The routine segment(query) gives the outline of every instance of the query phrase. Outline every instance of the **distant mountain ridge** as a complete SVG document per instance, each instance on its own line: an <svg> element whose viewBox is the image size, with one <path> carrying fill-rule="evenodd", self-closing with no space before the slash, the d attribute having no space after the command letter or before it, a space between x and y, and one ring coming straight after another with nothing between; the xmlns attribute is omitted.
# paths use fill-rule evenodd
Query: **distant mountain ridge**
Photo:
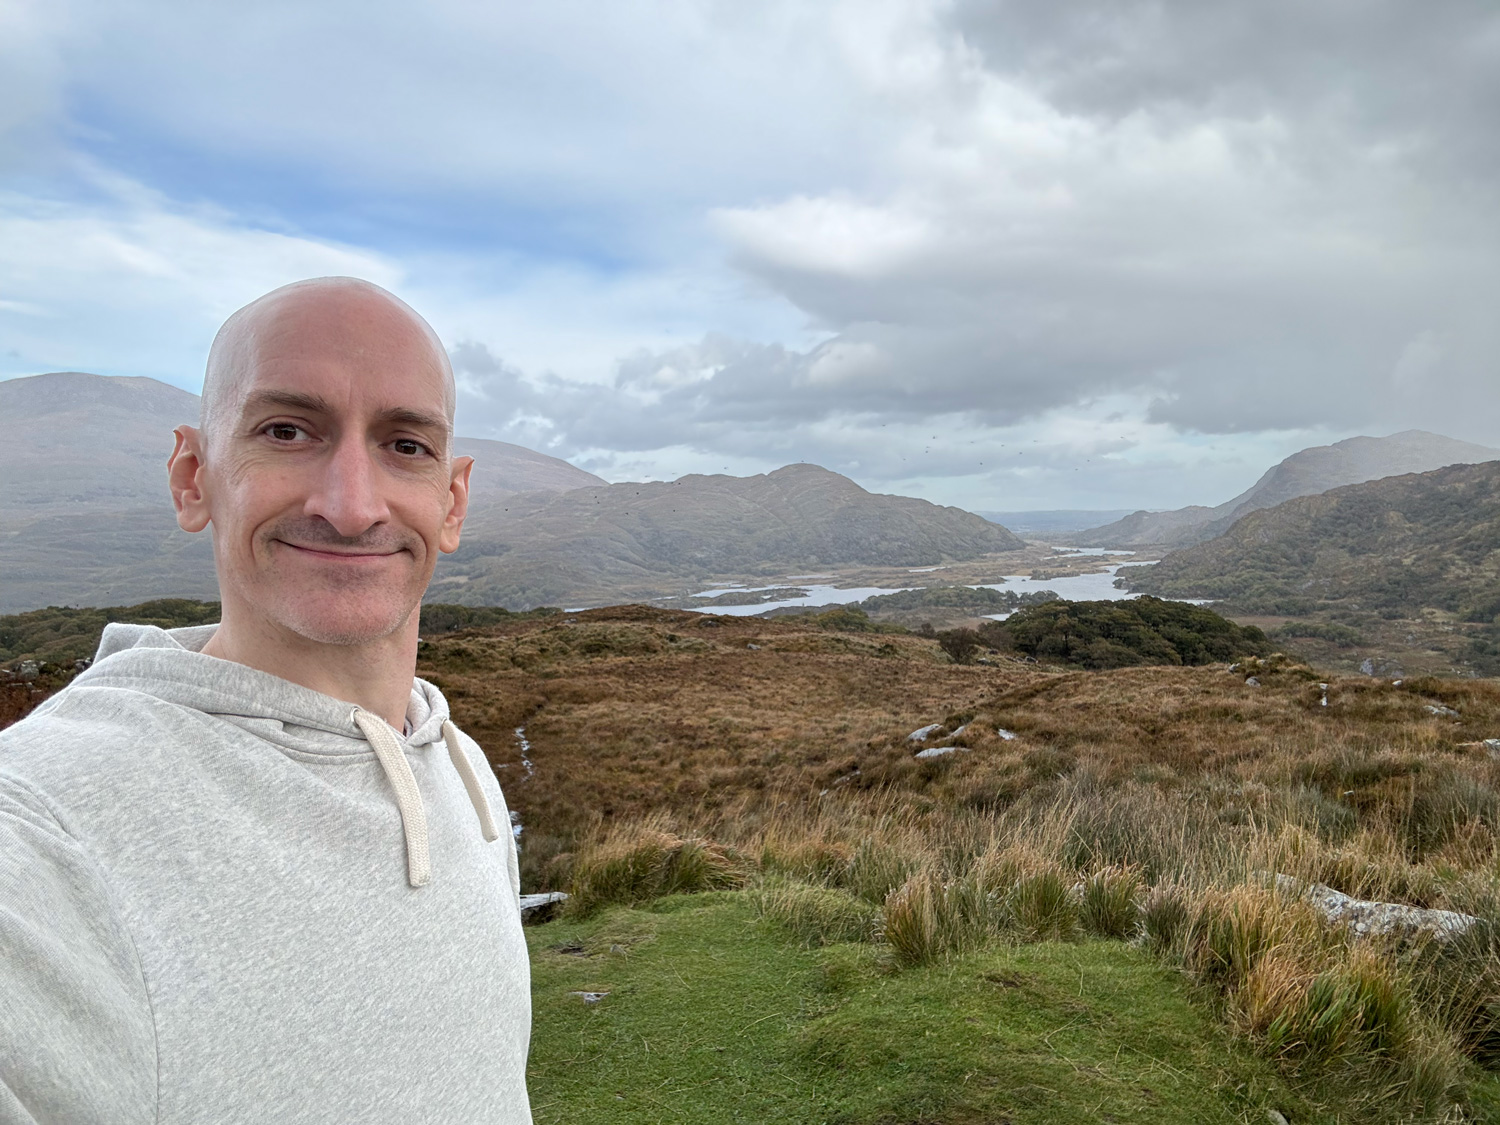
<svg viewBox="0 0 1500 1125"><path fill-rule="evenodd" d="M1236 521L1254 511L1275 506L1289 499L1326 492L1330 489L1396 475L1427 472L1450 465L1481 463L1500 459L1500 450L1415 429L1384 437L1357 436L1330 445L1306 448L1272 467L1249 490L1216 507L1194 506L1167 512L1136 512L1115 522L1066 537L1075 546L1121 548L1151 546L1186 547L1224 534Z"/></svg>
<svg viewBox="0 0 1500 1125"><path fill-rule="evenodd" d="M717 574L761 572L774 576L831 566L925 566L1023 548L1025 543L1005 528L963 510L908 497L872 494L848 478L815 465L794 463L767 474L748 477L689 475L670 482L626 483L512 498L482 528L466 529L464 546L445 565L431 595L442 600L518 608L547 603L586 604L680 592L682 584Z"/></svg>
<svg viewBox="0 0 1500 1125"><path fill-rule="evenodd" d="M679 590L700 576L843 565L928 566L1024 546L1012 533L973 514L911 498L872 494L839 474L800 464L757 477L691 476L669 483L612 485L557 458L508 443L463 437L454 440L457 453L475 456L471 510L460 552L440 559L431 597L474 605L597 604ZM10 424L0 514L0 613L18 612L52 604L117 605L166 596L217 598L210 537L179 531L166 490L165 467L175 424L197 422L199 397L157 381L66 372L0 381L0 412Z"/></svg>
<svg viewBox="0 0 1500 1125"><path fill-rule="evenodd" d="M1128 509L1102 510L1053 509L1049 510L996 511L980 511L975 513L1020 535L1034 534L1042 538L1076 532L1097 526L1102 522L1111 522L1131 514Z"/></svg>
<svg viewBox="0 0 1500 1125"><path fill-rule="evenodd" d="M1249 612L1301 614L1321 603L1342 603L1360 611L1391 611L1410 617L1429 609L1454 614L1461 620L1491 622L1500 614L1500 462L1490 461L1374 480L1298 498L1244 516L1219 538L1171 553L1155 566L1122 569L1119 574L1131 590L1171 598L1224 599Z"/></svg>

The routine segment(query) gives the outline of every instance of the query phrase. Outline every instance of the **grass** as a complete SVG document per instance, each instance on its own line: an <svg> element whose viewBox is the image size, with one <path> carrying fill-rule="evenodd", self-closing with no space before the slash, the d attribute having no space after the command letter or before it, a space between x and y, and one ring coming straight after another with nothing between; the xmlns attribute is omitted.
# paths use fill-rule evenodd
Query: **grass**
<svg viewBox="0 0 1500 1125"><path fill-rule="evenodd" d="M1485 1120L1500 1052L1500 900L1500 766L1482 740L1500 737L1500 686L1484 681L1329 676L1276 653L1238 666L1157 667L1085 672L1022 664L956 665L933 638L834 631L811 620L717 618L635 608L524 622L429 641L421 670L441 683L460 722L486 745L523 823L523 874L530 888L573 888L584 914L672 890L676 861L635 879L678 845L638 848L660 833L722 863L686 867L746 882L761 924L799 955L868 958L885 984L1023 950L1115 946L1176 979L1203 1018L1264 1062L1296 1095L1346 1121ZM1357 941L1264 884L1271 871L1364 897L1475 913L1485 921L1474 937L1449 948ZM521 777L514 728L524 724L535 776ZM785 997L787 1020L814 1003L800 990ZM961 746L945 756L916 758L919 745ZM909 732L936 722L937 734L913 745ZM960 1122L967 1110L930 1112Z"/></svg>
<svg viewBox="0 0 1500 1125"><path fill-rule="evenodd" d="M530 1071L533 1111L538 1123L735 1122L944 1123L1261 1122L1272 1107L1296 1121L1330 1120L1208 1016L1189 985L1143 952L1119 942L1048 943L985 949L894 974L882 968L875 946L840 943L811 947L761 918L752 890L665 899L651 909L611 908L586 921L565 920L527 930L533 951L534 1029ZM608 991L592 1006L572 993Z"/></svg>
<svg viewBox="0 0 1500 1125"><path fill-rule="evenodd" d="M654 823L622 825L585 845L582 857L573 866L567 910L577 916L587 916L608 905L646 903L667 895L743 887L747 877L746 863L732 852L712 842L678 836Z"/></svg>

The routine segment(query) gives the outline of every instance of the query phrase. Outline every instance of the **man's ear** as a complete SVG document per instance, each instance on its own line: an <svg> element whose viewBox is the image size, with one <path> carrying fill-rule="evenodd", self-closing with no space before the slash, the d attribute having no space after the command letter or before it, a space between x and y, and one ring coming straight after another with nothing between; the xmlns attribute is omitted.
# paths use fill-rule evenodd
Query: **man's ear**
<svg viewBox="0 0 1500 1125"><path fill-rule="evenodd" d="M458 549L462 526L467 514L470 475L474 461L471 456L453 458L449 499L450 506L439 536L438 546L443 553L452 553Z"/></svg>
<svg viewBox="0 0 1500 1125"><path fill-rule="evenodd" d="M202 531L210 522L209 508L203 482L204 463L202 434L196 428L182 424L174 430L175 445L167 463L169 487L177 514L177 522L183 530L193 533Z"/></svg>

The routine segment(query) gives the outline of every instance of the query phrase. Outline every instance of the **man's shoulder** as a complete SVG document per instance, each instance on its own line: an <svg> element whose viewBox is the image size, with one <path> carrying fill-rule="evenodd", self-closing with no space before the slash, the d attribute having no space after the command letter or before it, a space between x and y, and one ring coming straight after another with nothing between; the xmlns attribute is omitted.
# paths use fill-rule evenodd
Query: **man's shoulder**
<svg viewBox="0 0 1500 1125"><path fill-rule="evenodd" d="M138 748L160 737L169 720L161 711L173 706L144 693L110 686L70 685L18 722L0 732L0 779L48 790L67 785L75 779L98 780L138 766Z"/></svg>

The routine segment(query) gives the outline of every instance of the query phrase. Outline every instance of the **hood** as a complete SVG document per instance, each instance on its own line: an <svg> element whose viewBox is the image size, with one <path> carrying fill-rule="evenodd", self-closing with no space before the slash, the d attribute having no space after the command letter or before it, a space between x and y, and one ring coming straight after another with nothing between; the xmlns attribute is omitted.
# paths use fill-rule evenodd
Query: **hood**
<svg viewBox="0 0 1500 1125"><path fill-rule="evenodd" d="M371 746L351 715L358 706L235 662L204 655L201 650L219 626L209 625L166 630L153 626L113 623L106 626L93 664L71 682L80 686L108 686L136 691L228 720L286 748L308 753L370 753ZM420 679L414 679L408 704L403 741L413 748L441 740L449 714L448 704L436 687Z"/></svg>
<svg viewBox="0 0 1500 1125"><path fill-rule="evenodd" d="M415 677L407 706L406 733L397 732L384 719L353 704L237 663L205 655L200 651L219 626L213 625L166 630L159 627L114 623L106 626L94 663L72 681L71 687L109 687L131 690L220 718L282 749L317 755L374 755L384 773L400 815L406 845L409 886L419 889L430 880L430 855L425 806L407 753L440 741L447 745L449 758L471 802L484 840L492 842L499 837L484 791L438 689Z"/></svg>

